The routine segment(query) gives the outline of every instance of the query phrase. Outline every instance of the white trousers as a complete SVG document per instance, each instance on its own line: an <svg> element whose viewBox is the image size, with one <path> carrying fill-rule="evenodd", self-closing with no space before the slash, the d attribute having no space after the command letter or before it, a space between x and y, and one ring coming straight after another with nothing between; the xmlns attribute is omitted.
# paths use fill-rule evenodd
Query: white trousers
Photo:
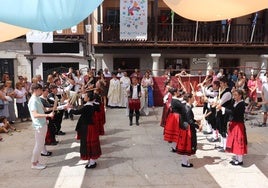
<svg viewBox="0 0 268 188"><path fill-rule="evenodd" d="M41 151L42 153L46 153L47 151L45 145L45 139L47 131L47 125L44 126L40 128L36 129L35 130L35 145L33 150L31 162L35 162L39 161L41 155Z"/></svg>

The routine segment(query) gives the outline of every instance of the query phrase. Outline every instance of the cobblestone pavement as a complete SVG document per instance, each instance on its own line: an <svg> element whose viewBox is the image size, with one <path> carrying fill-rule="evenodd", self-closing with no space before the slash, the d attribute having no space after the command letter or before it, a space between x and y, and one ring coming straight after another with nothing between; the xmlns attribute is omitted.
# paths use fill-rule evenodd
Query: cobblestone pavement
<svg viewBox="0 0 268 188"><path fill-rule="evenodd" d="M140 122L140 126L135 125L131 126L128 125L128 118L125 114L125 109L107 109L105 130L106 134L101 137L102 155L97 161L98 165L96 169L84 169L86 161L81 161L79 155L79 142L75 140L75 132L74 130L78 116L75 116L75 121L67 120L63 120L62 130L68 133L64 136L58 136L57 139L60 143L56 146L48 146L49 151L53 152L52 157L43 157L41 162L49 165L46 169L39 171L30 169L30 160L33 147L34 136L30 122L18 123L14 125L23 132L14 132L12 136L1 134L4 139L0 144L0 187L21 188L50 188L54 187L58 188L75 188L79 187L86 188L124 188L128 187L133 188L176 188L181 187L186 188L199 187L197 188L224 187L242 187L263 188L268 187L268 160L267 156L268 148L268 127L258 127L254 125L261 121L262 115L260 111L257 115L252 115L246 123L248 138L248 154L244 158L244 166L233 166L229 164L232 154L219 152L214 148L216 144L207 142L206 136L202 132L198 133L198 150L196 155L190 157L190 161L195 165L192 169L186 169L181 167L181 159L180 155L170 152L170 144L163 140L163 128L159 126L162 108L150 109L150 116L142 116ZM194 108L196 119L201 118L201 108Z"/></svg>

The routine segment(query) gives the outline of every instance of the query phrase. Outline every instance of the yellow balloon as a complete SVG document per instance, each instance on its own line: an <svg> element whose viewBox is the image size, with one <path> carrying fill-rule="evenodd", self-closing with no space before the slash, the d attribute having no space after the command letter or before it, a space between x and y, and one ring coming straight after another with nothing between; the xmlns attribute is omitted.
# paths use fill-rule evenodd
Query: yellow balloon
<svg viewBox="0 0 268 188"><path fill-rule="evenodd" d="M260 11L261 10L268 8L268 0L164 0L167 6L176 13L181 16L188 19L198 21L216 21L234 18L239 17Z"/></svg>
<svg viewBox="0 0 268 188"><path fill-rule="evenodd" d="M24 28L15 26L1 22L0 23L0 42L2 42L6 41L11 40L20 36L24 35L29 31L31 30Z"/></svg>

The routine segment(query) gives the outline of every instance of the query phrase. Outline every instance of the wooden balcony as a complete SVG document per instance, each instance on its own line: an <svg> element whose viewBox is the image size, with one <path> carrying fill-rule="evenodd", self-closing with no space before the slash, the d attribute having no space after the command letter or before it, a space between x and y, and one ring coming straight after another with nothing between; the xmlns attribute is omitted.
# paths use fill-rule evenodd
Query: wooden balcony
<svg viewBox="0 0 268 188"><path fill-rule="evenodd" d="M232 44L263 45L268 43L264 39L268 37L268 32L265 33L264 25L258 23L255 27L254 34L252 38L253 25L233 24L231 26L211 23L199 23L197 33L196 32L196 24L185 24L175 23L172 28L172 24L161 24L159 23L155 30L154 24L148 24L148 36L147 41L139 41L139 43L146 44L150 43L159 44L171 44L169 43L178 44ZM102 23L102 31L99 35L99 43L137 43L137 41L120 41L119 36L119 24L114 25Z"/></svg>

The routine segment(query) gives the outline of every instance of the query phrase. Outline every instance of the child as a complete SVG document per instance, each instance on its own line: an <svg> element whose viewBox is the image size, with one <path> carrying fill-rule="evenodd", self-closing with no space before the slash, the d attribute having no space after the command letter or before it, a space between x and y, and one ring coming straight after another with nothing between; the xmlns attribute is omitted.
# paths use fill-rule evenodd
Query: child
<svg viewBox="0 0 268 188"><path fill-rule="evenodd" d="M10 132L10 130L20 132L20 130L18 130L14 127L10 125L6 117L4 116L0 116L0 133L8 133L8 135L12 136L10 135L14 135Z"/></svg>

